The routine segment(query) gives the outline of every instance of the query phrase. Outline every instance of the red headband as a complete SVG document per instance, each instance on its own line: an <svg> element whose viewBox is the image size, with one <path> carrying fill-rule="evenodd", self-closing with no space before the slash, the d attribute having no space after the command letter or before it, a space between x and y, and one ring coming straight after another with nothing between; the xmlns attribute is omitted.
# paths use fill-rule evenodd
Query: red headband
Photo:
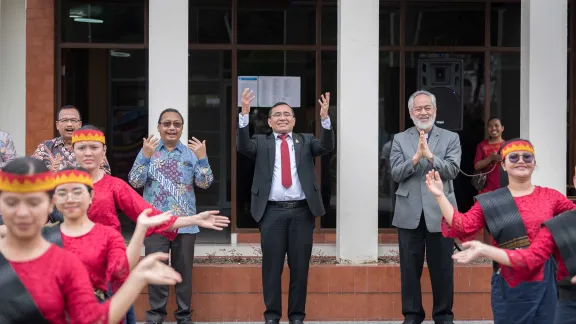
<svg viewBox="0 0 576 324"><path fill-rule="evenodd" d="M501 156L503 160L509 153L517 151L524 151L529 152L534 155L534 148L532 144L527 141L523 140L517 140L506 144L506 145L501 148Z"/></svg>
<svg viewBox="0 0 576 324"><path fill-rule="evenodd" d="M78 130L73 132L72 139L72 144L82 141L95 141L100 142L106 145L104 133L98 130Z"/></svg>
<svg viewBox="0 0 576 324"><path fill-rule="evenodd" d="M0 191L19 193L28 193L54 190L54 176L52 172L48 172L29 175L17 175L0 171Z"/></svg>

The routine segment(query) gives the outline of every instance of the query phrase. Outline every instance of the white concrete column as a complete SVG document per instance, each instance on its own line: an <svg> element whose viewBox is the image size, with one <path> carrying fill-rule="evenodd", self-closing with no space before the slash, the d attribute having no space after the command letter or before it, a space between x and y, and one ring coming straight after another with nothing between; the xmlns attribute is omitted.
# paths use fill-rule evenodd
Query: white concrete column
<svg viewBox="0 0 576 324"><path fill-rule="evenodd" d="M378 252L378 135L379 61L379 0L338 0L338 30L337 125L336 129L337 147L337 257L355 263L377 260Z"/></svg>
<svg viewBox="0 0 576 324"><path fill-rule="evenodd" d="M149 99L148 103L149 111L149 133L157 133L157 123L161 111L167 108L174 108L179 110L185 119L182 136L182 141L187 144L188 132L188 44L188 0L149 0L149 89Z"/></svg>
<svg viewBox="0 0 576 324"><path fill-rule="evenodd" d="M528 139L534 144L537 167L532 179L534 184L553 188L566 195L567 101L567 0L544 1L540 0L522 0L521 17L521 94L520 98L521 108L521 137Z"/></svg>
<svg viewBox="0 0 576 324"><path fill-rule="evenodd" d="M22 0L0 0L0 129L9 133L13 138L18 155L25 155L26 133L26 1Z"/></svg>

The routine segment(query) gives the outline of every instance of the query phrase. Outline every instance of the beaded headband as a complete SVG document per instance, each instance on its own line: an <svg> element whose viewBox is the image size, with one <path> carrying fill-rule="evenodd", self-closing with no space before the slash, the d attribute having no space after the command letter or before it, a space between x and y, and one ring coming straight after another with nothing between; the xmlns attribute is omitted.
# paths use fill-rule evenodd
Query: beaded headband
<svg viewBox="0 0 576 324"><path fill-rule="evenodd" d="M86 172L78 170L64 170L58 172L55 174L54 187L64 184L71 183L77 183L84 184L92 188L93 188L93 183L91 175Z"/></svg>
<svg viewBox="0 0 576 324"><path fill-rule="evenodd" d="M0 191L18 193L28 193L54 190L54 176L52 172L47 172L29 175L17 175L0 171Z"/></svg>
<svg viewBox="0 0 576 324"><path fill-rule="evenodd" d="M506 144L505 146L501 148L501 156L503 160L509 153L516 151L523 151L530 152L533 156L534 154L534 148L532 144L524 140L517 140Z"/></svg>
<svg viewBox="0 0 576 324"><path fill-rule="evenodd" d="M78 130L73 132L72 139L72 144L83 141L95 141L100 142L106 145L104 133L98 130Z"/></svg>

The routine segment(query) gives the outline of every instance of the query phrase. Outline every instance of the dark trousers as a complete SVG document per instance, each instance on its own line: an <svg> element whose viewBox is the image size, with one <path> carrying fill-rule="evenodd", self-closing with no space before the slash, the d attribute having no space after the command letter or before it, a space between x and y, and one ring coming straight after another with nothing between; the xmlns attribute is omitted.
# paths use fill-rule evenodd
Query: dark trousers
<svg viewBox="0 0 576 324"><path fill-rule="evenodd" d="M177 309L173 316L179 321L190 318L192 311L191 307L192 289L192 270L194 255L194 249L196 238L196 234L178 234L176 238L172 241L157 233L146 238L144 242L146 255L158 252L170 253L171 266L181 275L182 281L175 286ZM147 311L146 320L162 323L167 314L166 307L169 291L169 286L148 285L148 290L150 309Z"/></svg>
<svg viewBox="0 0 576 324"><path fill-rule="evenodd" d="M453 282L453 262L452 258L454 239L443 238L442 233L431 233L427 230L425 221L422 214L419 226L415 229L398 229L401 282L402 312L406 320L413 320L417 323L421 323L425 318L425 312L422 306L422 299L420 282L425 256L429 270L433 295L433 312L432 317L435 323L442 323L453 320L453 311L452 313L454 287Z"/></svg>
<svg viewBox="0 0 576 324"><path fill-rule="evenodd" d="M281 280L286 253L288 257L288 264L290 271L290 278L288 302L288 320L304 320L307 290L308 273L313 241L314 218L306 204L295 208L284 208L269 204L266 209L259 225L261 233L261 245L263 257L262 266L262 280L264 301L266 308L264 314L265 320L280 320L282 313Z"/></svg>

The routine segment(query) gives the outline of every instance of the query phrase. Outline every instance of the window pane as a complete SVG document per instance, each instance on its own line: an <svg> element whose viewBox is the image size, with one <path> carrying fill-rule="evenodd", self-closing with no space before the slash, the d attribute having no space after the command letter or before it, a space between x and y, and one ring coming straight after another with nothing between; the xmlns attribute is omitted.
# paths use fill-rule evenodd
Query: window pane
<svg viewBox="0 0 576 324"><path fill-rule="evenodd" d="M391 136L399 131L399 76L400 72L399 65L399 53L391 52L380 52L379 75L379 144L377 148L379 155L379 228L391 227L391 218L393 214L393 199L396 186L389 176L389 168L385 167L388 158L380 159L385 145L390 143ZM336 228L336 165L337 147L332 153L322 156L322 187L321 191L327 215L321 218L322 228ZM322 52L322 92L331 91L331 120L336 133L338 133L336 108L337 104L337 52Z"/></svg>
<svg viewBox="0 0 576 324"><path fill-rule="evenodd" d="M189 138L195 137L201 141L206 141L207 154L214 177L214 183L207 189L196 189L198 211L218 209L224 215L231 215L230 181L231 177L231 131L232 105L230 72L231 62L231 50L213 50L207 51L189 50L189 100L187 124ZM209 231L201 231L197 239L204 243L228 243L230 238L230 227L221 232Z"/></svg>
<svg viewBox="0 0 576 324"><path fill-rule="evenodd" d="M505 128L503 135L505 139L520 137L520 53L495 53L491 55L491 79L490 83L491 89L490 107L492 116L496 116L501 118L502 123Z"/></svg>
<svg viewBox="0 0 576 324"><path fill-rule="evenodd" d="M116 1L84 1L62 0L62 10L61 14L62 28L62 41L67 42L90 43L144 43L144 32L145 24L144 20L145 0L128 0L120 2Z"/></svg>
<svg viewBox="0 0 576 324"><path fill-rule="evenodd" d="M379 25L380 45L387 46L400 44L399 37L399 6L397 2L381 2L380 4ZM323 45L337 45L338 24L337 11L337 4L328 5L324 2L322 9L322 34L321 36Z"/></svg>
<svg viewBox="0 0 576 324"><path fill-rule="evenodd" d="M430 4L423 4L408 4L406 14L406 35L405 41L407 46L484 46L484 3L460 3L440 4L436 3Z"/></svg>
<svg viewBox="0 0 576 324"><path fill-rule="evenodd" d="M296 121L294 132L301 133L314 133L315 127L317 98L315 92L315 52L293 51L238 51L238 76L293 76L301 78L301 107L294 107ZM254 161L238 153L237 158L237 227L242 228L256 228L257 224L253 219L250 212L251 189L255 166ZM250 137L254 134L270 134L271 130L267 123L269 108L265 107L252 107L249 119Z"/></svg>
<svg viewBox="0 0 576 324"><path fill-rule="evenodd" d="M518 47L520 46L521 34L521 10L520 3L513 3L503 4L491 4L491 46Z"/></svg>
<svg viewBox="0 0 576 324"><path fill-rule="evenodd" d="M316 11L314 1L308 1L301 3L294 2L294 3L259 0L240 0L238 6L238 44L276 44L299 45L310 45L315 44L315 40L316 34L315 30L316 20L315 15Z"/></svg>
<svg viewBox="0 0 576 324"><path fill-rule="evenodd" d="M406 102L411 94L420 88L430 91L430 87L422 87L418 79L418 59L450 60L455 59L462 60L461 77L461 87L454 85L433 87L443 87L450 91L455 90L462 102L462 110L463 129L456 132L459 134L462 150L460 169L467 174L472 174L474 169L474 159L477 144L484 138L484 119L484 53L448 53L444 54L438 53L406 53ZM467 210L472 206L473 198L477 193L471 183L469 178L459 174L454 183L456 198L460 210ZM445 106L451 103L438 94L437 99L438 112ZM405 129L415 126L406 110ZM435 93L442 90L436 89Z"/></svg>
<svg viewBox="0 0 576 324"><path fill-rule="evenodd" d="M231 14L232 0L190 0L189 7L189 42L195 44L228 44L232 42L232 31Z"/></svg>

